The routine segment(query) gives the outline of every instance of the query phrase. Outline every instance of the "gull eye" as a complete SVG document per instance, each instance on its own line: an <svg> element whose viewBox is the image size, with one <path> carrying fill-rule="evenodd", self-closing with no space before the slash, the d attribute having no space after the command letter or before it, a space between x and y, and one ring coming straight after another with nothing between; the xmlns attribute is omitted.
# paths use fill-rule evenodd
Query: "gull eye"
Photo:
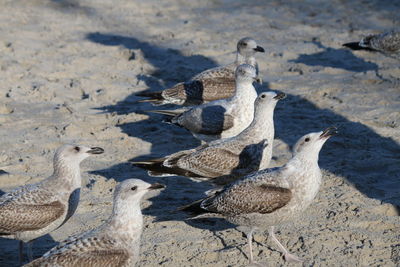
<svg viewBox="0 0 400 267"><path fill-rule="evenodd" d="M135 191L137 188L137 186L134 186L130 188L132 189L130 190Z"/></svg>
<svg viewBox="0 0 400 267"><path fill-rule="evenodd" d="M74 149L77 153L78 152L80 151L80 147L79 146L75 146Z"/></svg>
<svg viewBox="0 0 400 267"><path fill-rule="evenodd" d="M305 142L309 142L310 140L310 138L308 136L306 139L305 137Z"/></svg>

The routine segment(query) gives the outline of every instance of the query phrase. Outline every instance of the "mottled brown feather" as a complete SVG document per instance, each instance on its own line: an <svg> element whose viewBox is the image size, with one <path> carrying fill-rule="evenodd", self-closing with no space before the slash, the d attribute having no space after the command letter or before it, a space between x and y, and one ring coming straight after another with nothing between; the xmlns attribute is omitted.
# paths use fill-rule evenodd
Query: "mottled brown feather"
<svg viewBox="0 0 400 267"><path fill-rule="evenodd" d="M219 99L227 98L233 96L235 92L235 78L226 78L222 77L220 78L210 78L198 80L194 80L187 82L176 84L175 86L165 90L162 92L162 96L167 99L172 98L186 100L185 104L192 103L200 104L206 101L211 101Z"/></svg>
<svg viewBox="0 0 400 267"><path fill-rule="evenodd" d="M256 186L246 186L249 184L246 183L231 187L212 198L207 199L203 202L202 207L207 210L212 212L216 212L229 215L236 214L261 213L261 214L270 213L286 205L290 200L292 195L291 190L272 185L264 184Z"/></svg>
<svg viewBox="0 0 400 267"><path fill-rule="evenodd" d="M124 266L129 259L129 252L116 246L117 241L108 236L98 237L94 236L85 238L82 236L76 238L72 238L60 243L60 245L55 247L43 256L25 266L60 266L67 267L90 266Z"/></svg>
<svg viewBox="0 0 400 267"><path fill-rule="evenodd" d="M178 166L185 169L189 169L193 172L205 177L216 177L229 174L232 170L239 165L240 160L239 155L223 148L215 147L209 147L202 150L187 157L182 157L177 163Z"/></svg>
<svg viewBox="0 0 400 267"><path fill-rule="evenodd" d="M235 76L235 70L237 66L237 64L236 63L232 63L224 66L220 66L206 70L194 76L191 80L196 80L222 78L234 78Z"/></svg>
<svg viewBox="0 0 400 267"><path fill-rule="evenodd" d="M0 206L0 234L12 234L24 231L28 231L37 230L45 227L57 219L62 216L65 211L65 206L61 202L57 201L52 202L47 204L18 204L11 202L7 202ZM18 214L18 216L14 215Z"/></svg>
<svg viewBox="0 0 400 267"><path fill-rule="evenodd" d="M98 267L123 266L128 261L129 255L125 250L119 249L115 249L113 250L96 250L79 254L70 252L63 254L54 255L48 258L40 258L26 265L30 267L60 266L67 267L79 267L83 266L92 267Z"/></svg>

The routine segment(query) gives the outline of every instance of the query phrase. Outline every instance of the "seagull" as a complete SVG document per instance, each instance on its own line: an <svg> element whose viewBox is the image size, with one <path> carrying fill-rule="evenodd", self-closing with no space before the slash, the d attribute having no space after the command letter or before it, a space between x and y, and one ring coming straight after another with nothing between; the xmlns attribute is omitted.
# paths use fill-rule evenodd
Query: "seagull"
<svg viewBox="0 0 400 267"><path fill-rule="evenodd" d="M235 92L235 71L238 66L242 64L249 64L256 68L258 67L254 55L258 52L265 52L264 48L258 45L254 39L247 37L239 40L237 44L237 52L235 62L222 66L206 70L196 75L186 82L179 83L170 88L161 91L153 92L142 92L135 95L149 98L137 102L149 102L155 105L171 104L184 105L197 105L214 100L223 99L233 96ZM262 78L257 78L260 83Z"/></svg>
<svg viewBox="0 0 400 267"><path fill-rule="evenodd" d="M141 212L140 203L143 196L150 190L160 189L166 186L159 184L150 184L138 179L128 179L117 185L114 194L113 209L112 214L108 220L102 225L95 229L71 237L62 242L39 258L25 266L35 267L44 266L83 266L87 267L108 266L134 266L139 258L140 241L143 225L143 217Z"/></svg>
<svg viewBox="0 0 400 267"><path fill-rule="evenodd" d="M274 127L273 116L275 107L278 101L286 97L284 93L266 92L260 94L254 103L254 118L251 124L237 136L214 141L194 149L181 151L160 159L155 159L132 163L136 166L149 170L149 175L154 176L166 176L181 175L193 178L199 178L208 180L218 184L225 184L237 178L258 170L268 167L272 156L272 145L274 137Z"/></svg>
<svg viewBox="0 0 400 267"><path fill-rule="evenodd" d="M271 239L277 244L287 261L302 262L300 258L292 254L279 242L274 233L274 226L294 219L300 216L312 202L319 190L322 175L318 163L319 152L326 140L337 132L335 127L329 127L323 131L308 134L300 138L295 145L293 157L286 165L276 168L262 170L244 177L219 190L212 190L205 199L193 203L181 208L181 210L193 212L199 218L214 216L223 217L233 224L250 227L250 231L247 235L248 239L249 255L250 264L258 265L253 259L252 246L252 234L258 228L268 228Z"/></svg>
<svg viewBox="0 0 400 267"><path fill-rule="evenodd" d="M360 42L355 42L343 44L345 46L350 48L354 50L361 50L361 49L373 51L379 51L385 53L391 54L392 53L396 53L400 52L400 31L391 31L383 33L374 35L372 34L362 38Z"/></svg>
<svg viewBox="0 0 400 267"><path fill-rule="evenodd" d="M236 79L236 91L234 96L226 99L217 100L191 108L185 111L179 110L153 110L148 112L163 114L172 117L169 121L171 123L187 129L198 139L208 142L213 140L235 136L248 127L253 119L254 113L254 102L257 97L257 92L252 84L256 77L256 69L252 66L248 64L243 64L237 67L235 75Z"/></svg>
<svg viewBox="0 0 400 267"><path fill-rule="evenodd" d="M80 162L92 154L102 154L104 150L98 147L91 148L80 145L69 145L64 145L57 149L53 160L54 170L53 174L46 179L34 184L30 184L18 187L0 197L0 237L5 238L20 240L19 250L20 264L23 260L23 248L24 242L28 244L28 258L32 261L32 242L37 238L45 235L60 227L73 215L78 205L81 185Z"/></svg>

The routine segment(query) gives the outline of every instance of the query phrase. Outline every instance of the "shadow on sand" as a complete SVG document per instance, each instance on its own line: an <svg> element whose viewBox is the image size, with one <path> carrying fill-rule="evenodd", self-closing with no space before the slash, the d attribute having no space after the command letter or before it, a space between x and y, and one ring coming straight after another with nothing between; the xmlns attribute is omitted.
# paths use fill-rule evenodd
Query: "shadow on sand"
<svg viewBox="0 0 400 267"><path fill-rule="evenodd" d="M18 254L19 242L18 240L8 239L0 239L2 246L2 250L0 256L0 266L15 266L15 264L19 262ZM39 258L46 252L58 244L49 234L41 237L37 239L33 242L32 250L33 254L33 259ZM28 263L27 252L27 246L25 243L23 252L24 254L24 264Z"/></svg>
<svg viewBox="0 0 400 267"><path fill-rule="evenodd" d="M356 56L348 49L342 48L338 49L329 47L326 47L316 40L311 42L320 48L325 49L323 52L320 52L309 55L305 54L301 54L297 59L291 60L288 62L298 63L302 63L309 66L316 66L329 67L341 69L354 72L364 72L372 70L377 71L379 66L374 63L368 62Z"/></svg>

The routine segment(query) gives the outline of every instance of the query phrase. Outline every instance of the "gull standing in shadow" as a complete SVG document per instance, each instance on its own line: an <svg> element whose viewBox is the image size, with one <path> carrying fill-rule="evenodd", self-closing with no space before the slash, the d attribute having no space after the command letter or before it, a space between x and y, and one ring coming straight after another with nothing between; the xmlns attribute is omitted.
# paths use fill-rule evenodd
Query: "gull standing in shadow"
<svg viewBox="0 0 400 267"><path fill-rule="evenodd" d="M134 165L148 170L149 175L154 176L169 176L180 175L203 180L207 180L219 185L228 183L238 178L255 171L268 167L272 156L272 151L274 135L274 125L273 116L275 107L278 101L287 96L283 93L266 92L259 95L254 104L255 108L254 118L251 124L237 136L214 141L194 149L181 151L160 159L154 159L137 162L133 162Z"/></svg>
<svg viewBox="0 0 400 267"><path fill-rule="evenodd" d="M249 126L254 116L254 102L257 97L257 93L252 83L257 77L255 68L248 64L243 64L236 68L235 80L236 78L236 90L235 95L227 99L217 100L198 106L192 108L186 111L178 110L153 110L148 112L163 114L170 116L168 122L184 128L190 131L197 139L208 142L213 140L235 136Z"/></svg>
<svg viewBox="0 0 400 267"><path fill-rule="evenodd" d="M149 102L155 105L171 104L184 105L196 105L215 100L228 98L233 96L235 92L235 71L238 66L242 64L249 64L256 68L258 73L258 66L255 57L254 57L257 52L265 52L264 48L258 46L254 39L247 37L238 41L237 46L236 60L234 62L227 65L213 68L206 70L192 77L190 81L179 83L165 90L153 92L141 92L136 94L135 96L148 97L148 99L137 101L140 102ZM259 77L257 81L262 81Z"/></svg>

